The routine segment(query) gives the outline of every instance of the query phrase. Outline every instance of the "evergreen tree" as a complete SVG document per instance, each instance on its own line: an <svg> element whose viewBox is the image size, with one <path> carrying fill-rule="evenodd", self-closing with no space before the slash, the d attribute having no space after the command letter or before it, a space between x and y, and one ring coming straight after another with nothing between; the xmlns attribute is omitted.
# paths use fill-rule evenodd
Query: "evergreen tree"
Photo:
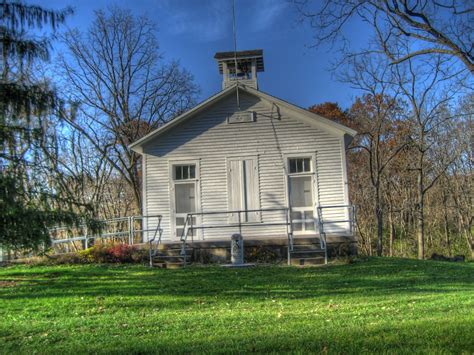
<svg viewBox="0 0 474 355"><path fill-rule="evenodd" d="M49 10L15 1L4 0L0 5L0 43L1 47L0 92L0 246L13 249L26 248L34 248L49 242L48 227L61 222L75 223L80 219L73 211L73 206L69 203L59 200L50 184L38 172L39 167L44 167L44 156L40 152L45 136L44 118L52 114L62 105L54 91L44 81L36 80L33 76L35 65L49 59L50 37L35 35L46 26L52 34L73 10L69 8L58 11Z"/></svg>

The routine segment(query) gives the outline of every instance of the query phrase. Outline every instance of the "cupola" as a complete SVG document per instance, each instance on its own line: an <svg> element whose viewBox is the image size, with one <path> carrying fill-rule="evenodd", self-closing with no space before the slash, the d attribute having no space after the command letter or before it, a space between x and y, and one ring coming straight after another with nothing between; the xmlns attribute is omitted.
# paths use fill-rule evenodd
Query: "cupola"
<svg viewBox="0 0 474 355"><path fill-rule="evenodd" d="M257 78L257 72L264 72L263 51L264 50L259 49L255 50L249 50L234 52L217 52L214 57L218 61L219 72L223 77L222 90L238 82L256 89L258 89Z"/></svg>

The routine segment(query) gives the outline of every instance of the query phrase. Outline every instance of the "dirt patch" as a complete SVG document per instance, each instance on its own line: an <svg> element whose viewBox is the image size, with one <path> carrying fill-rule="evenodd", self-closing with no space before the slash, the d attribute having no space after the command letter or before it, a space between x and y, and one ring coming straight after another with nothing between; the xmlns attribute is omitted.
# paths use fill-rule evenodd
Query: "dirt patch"
<svg viewBox="0 0 474 355"><path fill-rule="evenodd" d="M18 282L17 281L5 280L0 280L0 288L13 287L17 286L18 284Z"/></svg>

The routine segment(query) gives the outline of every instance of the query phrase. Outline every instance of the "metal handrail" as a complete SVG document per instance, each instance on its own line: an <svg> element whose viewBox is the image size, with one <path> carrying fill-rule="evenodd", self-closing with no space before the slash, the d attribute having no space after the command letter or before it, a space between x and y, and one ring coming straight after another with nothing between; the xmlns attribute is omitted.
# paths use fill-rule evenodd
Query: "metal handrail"
<svg viewBox="0 0 474 355"><path fill-rule="evenodd" d="M155 215L158 219L157 225L155 229L154 229L154 233L153 238L152 238L148 240L149 248L149 263L150 267L153 267L153 257L157 255L159 246L161 244L163 229L161 228L162 216L163 215ZM151 231L152 229L151 230L147 228L141 231ZM157 235L158 233L158 239L156 239ZM153 245L154 241L155 243L154 248Z"/></svg>
<svg viewBox="0 0 474 355"><path fill-rule="evenodd" d="M291 214L291 210L292 209L288 208L286 215L287 232L288 240L287 257L287 261L288 265L291 265L291 253L293 252L294 248L293 237L292 226L291 219L292 221Z"/></svg>
<svg viewBox="0 0 474 355"><path fill-rule="evenodd" d="M320 224L323 223L329 223L333 224L338 223L349 223L349 232L352 236L353 235L355 228L355 223L356 207L357 206L348 204L349 205L334 205L322 206L318 206L318 219ZM336 220L331 220L327 222L324 222L322 213L323 209L340 209L342 208L347 209L349 213L348 214L348 219Z"/></svg>
<svg viewBox="0 0 474 355"><path fill-rule="evenodd" d="M224 228L239 228L239 232L241 235L243 227L274 226L286 226L287 230L289 247L288 245L288 250L293 249L293 241L291 229L291 216L289 208L268 208L266 209L236 210L224 211L195 212L187 214L181 235L180 240L182 244L181 247L181 254L184 260L184 265L186 265L186 247L187 239L189 235L189 231L193 231L199 229ZM241 222L241 213L251 213L253 212L285 212L286 217L286 221L281 223L266 223L262 221L260 222ZM207 225L193 226L193 216L220 215L238 214L238 223L229 223L214 225ZM194 232L191 236L194 237Z"/></svg>
<svg viewBox="0 0 474 355"><path fill-rule="evenodd" d="M161 223L162 215L145 215L138 216L118 217L100 221L98 221L106 227L101 229L113 227L113 232L101 232L89 235L86 224L80 224L76 226L58 226L49 229L50 235L56 232L71 231L75 229L84 229L84 235L80 235L75 237L59 239L54 239L51 235L50 240L52 245L57 245L63 243L68 243L78 241L84 241L87 248L90 239L123 238L128 238L128 244L131 245L134 243L134 238L137 233L141 233L143 242L143 233L154 231L154 236L151 241L156 240L156 235L159 233L158 245L161 241L161 233L162 235ZM157 228L150 228L152 229L142 227L138 229L135 228L135 221L140 221L148 220L151 218L158 218ZM113 223L121 223L126 222L125 224L113 225Z"/></svg>
<svg viewBox="0 0 474 355"><path fill-rule="evenodd" d="M324 229L324 223L332 223L330 224L338 223L349 223L349 233L353 236L354 227L355 205L330 205L328 206L318 206L317 210L318 216L318 223L320 236L320 240L321 246L325 252L325 262L326 264L328 259L327 250L327 245L326 232ZM349 219L339 220L333 220L326 222L324 220L323 213L323 209L342 209L340 208L348 209L349 213Z"/></svg>

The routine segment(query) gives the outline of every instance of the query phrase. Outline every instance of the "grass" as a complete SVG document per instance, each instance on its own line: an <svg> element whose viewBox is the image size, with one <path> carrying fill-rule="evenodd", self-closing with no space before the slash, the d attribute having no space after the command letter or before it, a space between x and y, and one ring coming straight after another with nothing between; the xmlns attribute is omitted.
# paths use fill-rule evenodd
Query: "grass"
<svg viewBox="0 0 474 355"><path fill-rule="evenodd" d="M474 353L474 264L375 258L351 264L309 268L279 267L261 267L250 269L229 269L217 267L192 267L180 270L149 269L141 266L113 266L101 265L32 267L24 266L0 268L0 353L86 353L254 352L405 353Z"/></svg>

